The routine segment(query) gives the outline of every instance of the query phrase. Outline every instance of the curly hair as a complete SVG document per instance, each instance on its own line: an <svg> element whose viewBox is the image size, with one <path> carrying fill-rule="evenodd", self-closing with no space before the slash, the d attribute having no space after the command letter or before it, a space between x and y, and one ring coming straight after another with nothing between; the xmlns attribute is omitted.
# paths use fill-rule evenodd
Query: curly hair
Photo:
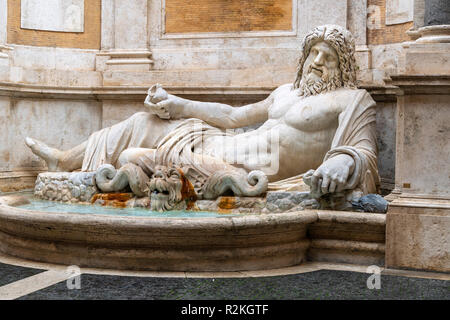
<svg viewBox="0 0 450 320"><path fill-rule="evenodd" d="M293 87L295 89L301 88L301 84L304 64L309 54L311 49L317 42L324 41L334 48L339 57L339 68L341 72L341 77L340 86L353 89L357 87L356 74L355 45L354 38L350 32L341 26L335 25L324 25L315 28L305 36L301 46L302 49L297 68L297 75Z"/></svg>

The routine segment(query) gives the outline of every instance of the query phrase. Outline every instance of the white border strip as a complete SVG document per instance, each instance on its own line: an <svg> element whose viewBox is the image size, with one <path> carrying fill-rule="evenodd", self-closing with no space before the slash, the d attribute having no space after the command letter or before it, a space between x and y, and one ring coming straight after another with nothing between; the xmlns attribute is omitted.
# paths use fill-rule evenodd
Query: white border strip
<svg viewBox="0 0 450 320"><path fill-rule="evenodd" d="M60 282L66 280L72 276L65 271L57 270L49 270L26 278L0 287L0 300L13 300L37 291L48 287Z"/></svg>

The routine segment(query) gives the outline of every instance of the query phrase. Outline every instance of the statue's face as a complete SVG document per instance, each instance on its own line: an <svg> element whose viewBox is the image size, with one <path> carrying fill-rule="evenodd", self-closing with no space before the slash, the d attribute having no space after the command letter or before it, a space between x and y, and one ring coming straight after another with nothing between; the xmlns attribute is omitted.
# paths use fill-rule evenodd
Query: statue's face
<svg viewBox="0 0 450 320"><path fill-rule="evenodd" d="M156 211L168 211L177 209L180 204L182 204L182 195L181 193L183 185L183 180L179 171L173 167L169 168L164 166L156 166L155 171L148 184L148 190L150 199L151 210Z"/></svg>
<svg viewBox="0 0 450 320"><path fill-rule="evenodd" d="M339 58L337 53L334 48L327 43L323 41L317 43L312 47L303 67L303 78L309 83L318 81L322 80L326 82L332 77L338 74L340 75L339 62Z"/></svg>

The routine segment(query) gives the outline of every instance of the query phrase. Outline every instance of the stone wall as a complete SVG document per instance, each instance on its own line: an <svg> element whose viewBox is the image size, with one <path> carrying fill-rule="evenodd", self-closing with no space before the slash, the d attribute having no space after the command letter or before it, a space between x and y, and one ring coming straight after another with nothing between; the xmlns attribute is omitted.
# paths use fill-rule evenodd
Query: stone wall
<svg viewBox="0 0 450 320"><path fill-rule="evenodd" d="M292 0L255 0L251 1L231 0L227 1L217 0L199 0L195 1L185 0L166 0L164 9L165 17L165 33L215 32L258 31L285 30L292 30L292 22L293 4Z"/></svg>
<svg viewBox="0 0 450 320"><path fill-rule="evenodd" d="M8 0L8 31L7 35L9 44L17 44L35 46L62 47L67 48L96 49L100 49L101 15L101 0L94 0L84 1L84 32L70 32L50 31L26 29L21 27L21 0Z"/></svg>
<svg viewBox="0 0 450 320"><path fill-rule="evenodd" d="M368 0L369 16L369 20L371 21L371 25L367 31L367 38L368 44L375 45L398 43L411 40L410 38L406 33L413 25L412 20L408 22L388 25L386 22L386 1L395 1L393 0Z"/></svg>
<svg viewBox="0 0 450 320"><path fill-rule="evenodd" d="M8 96L0 96L0 132L7 134L1 136L0 159L0 191L12 191L23 188L28 188L34 184L35 175L39 172L46 170L45 162L30 152L24 142L25 136L31 136L43 141L49 141L51 146L66 149L73 147L82 141L88 138L91 133L101 128L101 104L94 100L75 100L63 98L53 98L49 96L45 98L40 98L34 95L19 98Z"/></svg>

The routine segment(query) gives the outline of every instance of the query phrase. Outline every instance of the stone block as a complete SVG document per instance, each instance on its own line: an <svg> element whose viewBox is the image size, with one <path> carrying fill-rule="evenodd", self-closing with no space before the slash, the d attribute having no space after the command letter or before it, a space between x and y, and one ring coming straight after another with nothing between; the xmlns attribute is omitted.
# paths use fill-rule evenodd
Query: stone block
<svg viewBox="0 0 450 320"><path fill-rule="evenodd" d="M450 156L450 145L448 141L450 130L448 123L450 116L450 110L448 106L450 95L418 95L408 95L401 99L398 104L397 126L396 175L396 185L401 188L404 193L420 195L432 195L436 197L450 197L450 178L448 169Z"/></svg>
<svg viewBox="0 0 450 320"><path fill-rule="evenodd" d="M356 45L365 45L367 42L366 38L367 16L367 0L349 0L348 5L348 17L347 15L348 30L352 33L355 38Z"/></svg>
<svg viewBox="0 0 450 320"><path fill-rule="evenodd" d="M401 56L403 49L400 44L388 44L390 45L371 46L371 58L372 68L377 70L386 72L391 73L396 73L399 65L399 57Z"/></svg>
<svg viewBox="0 0 450 320"><path fill-rule="evenodd" d="M414 0L386 0L386 25L399 24L411 21L413 20L414 6Z"/></svg>
<svg viewBox="0 0 450 320"><path fill-rule="evenodd" d="M21 0L21 28L25 29L53 31L74 32L84 32L84 0L73 0L69 2L60 0L48 0L44 1L34 0Z"/></svg>
<svg viewBox="0 0 450 320"><path fill-rule="evenodd" d="M147 35L147 22L148 0L135 0L133 1L114 1L114 8L115 12L114 21L114 27L115 29L114 38L115 49L143 49L147 47L148 36Z"/></svg>
<svg viewBox="0 0 450 320"><path fill-rule="evenodd" d="M448 27L428 27L419 29L422 35L415 43L404 44L405 51L400 70L402 74L392 77L392 83L400 88L404 94L397 98L397 120L396 159L395 198L390 204L387 216L386 243L386 266L393 268L420 269L424 270L446 272L450 272L450 188L449 163L450 153L448 120L450 116L448 105L449 97L448 68L443 67L448 63L449 58Z"/></svg>
<svg viewBox="0 0 450 320"><path fill-rule="evenodd" d="M362 70L371 69L372 67L372 58L371 51L368 47L364 46L360 46L356 48L355 57L358 69L358 70Z"/></svg>
<svg viewBox="0 0 450 320"><path fill-rule="evenodd" d="M340 1L318 0L313 1L305 0L300 0L298 6L300 19L299 26L300 36L302 37L310 30L317 26L328 24L336 24L347 28L347 18L348 6L347 1Z"/></svg>
<svg viewBox="0 0 450 320"><path fill-rule="evenodd" d="M450 206L441 201L440 204L437 200L422 201L409 201L403 199L399 200L395 200L391 205L387 215L386 236L386 267L401 269L401 268L445 272L450 272ZM437 208L441 205L441 209Z"/></svg>
<svg viewBox="0 0 450 320"><path fill-rule="evenodd" d="M430 74L443 75L450 75L450 68L442 67L447 65L450 60L450 43L437 43L432 45L428 44L418 44L414 43L404 50L404 57L401 66L401 73L412 75Z"/></svg>

